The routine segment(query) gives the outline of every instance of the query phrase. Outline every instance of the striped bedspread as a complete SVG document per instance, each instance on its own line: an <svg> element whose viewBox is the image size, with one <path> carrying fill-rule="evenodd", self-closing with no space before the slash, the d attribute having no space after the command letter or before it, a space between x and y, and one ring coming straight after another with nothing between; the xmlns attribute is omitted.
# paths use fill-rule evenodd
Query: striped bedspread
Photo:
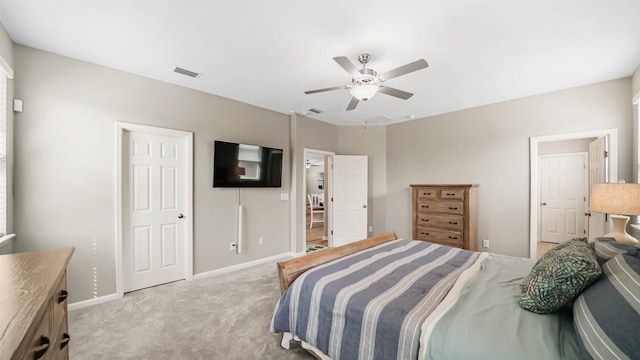
<svg viewBox="0 0 640 360"><path fill-rule="evenodd" d="M307 271L294 281L282 296L276 308L271 326L273 332L288 332L320 350L333 359L417 359L421 324L445 296L461 273L475 262L479 253L419 241L405 240L395 240L322 265Z"/></svg>

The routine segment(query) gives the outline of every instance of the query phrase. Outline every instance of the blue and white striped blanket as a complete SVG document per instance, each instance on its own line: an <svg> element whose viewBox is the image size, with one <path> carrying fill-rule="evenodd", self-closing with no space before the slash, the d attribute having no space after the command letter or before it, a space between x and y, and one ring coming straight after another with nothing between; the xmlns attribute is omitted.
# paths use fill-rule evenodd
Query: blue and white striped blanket
<svg viewBox="0 0 640 360"><path fill-rule="evenodd" d="M276 308L271 326L273 332L288 332L315 347L333 359L417 359L421 324L446 295L461 273L474 263L479 253L419 241L405 240L395 240L330 262L307 271L294 281L282 296Z"/></svg>

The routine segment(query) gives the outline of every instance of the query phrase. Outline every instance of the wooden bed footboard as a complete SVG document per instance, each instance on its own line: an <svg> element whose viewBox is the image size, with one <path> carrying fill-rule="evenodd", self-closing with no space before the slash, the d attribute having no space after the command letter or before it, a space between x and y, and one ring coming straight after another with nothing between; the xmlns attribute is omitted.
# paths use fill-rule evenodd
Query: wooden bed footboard
<svg viewBox="0 0 640 360"><path fill-rule="evenodd" d="M341 246L313 252L310 254L297 258L277 263L279 276L281 293L285 291L296 278L306 271L314 267L325 263L354 253L383 243L398 239L393 231L383 234Z"/></svg>

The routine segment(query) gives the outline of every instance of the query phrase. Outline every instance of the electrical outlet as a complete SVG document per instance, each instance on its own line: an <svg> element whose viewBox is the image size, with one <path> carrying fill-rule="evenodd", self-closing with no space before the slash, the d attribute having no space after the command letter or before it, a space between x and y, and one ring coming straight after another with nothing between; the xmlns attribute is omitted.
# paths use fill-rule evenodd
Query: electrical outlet
<svg viewBox="0 0 640 360"><path fill-rule="evenodd" d="M229 245L229 251L235 251L236 249L236 244L233 242L232 241Z"/></svg>
<svg viewBox="0 0 640 360"><path fill-rule="evenodd" d="M482 244L483 247L485 248L489 248L490 246L490 241L487 239L483 239Z"/></svg>
<svg viewBox="0 0 640 360"><path fill-rule="evenodd" d="M264 245L264 239L263 237L259 237L259 245Z"/></svg>
<svg viewBox="0 0 640 360"><path fill-rule="evenodd" d="M373 226L369 226L368 228L368 232L371 233L373 232Z"/></svg>

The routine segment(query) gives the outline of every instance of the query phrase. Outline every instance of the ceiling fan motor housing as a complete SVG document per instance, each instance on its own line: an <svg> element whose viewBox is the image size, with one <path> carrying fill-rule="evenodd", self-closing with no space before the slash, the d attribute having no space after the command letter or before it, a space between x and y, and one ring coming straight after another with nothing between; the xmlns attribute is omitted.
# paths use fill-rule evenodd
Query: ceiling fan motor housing
<svg viewBox="0 0 640 360"><path fill-rule="evenodd" d="M352 81L353 85L359 85L374 84L379 82L382 80L380 80L376 71L372 69L362 69L358 71L362 74L359 76L353 76Z"/></svg>

